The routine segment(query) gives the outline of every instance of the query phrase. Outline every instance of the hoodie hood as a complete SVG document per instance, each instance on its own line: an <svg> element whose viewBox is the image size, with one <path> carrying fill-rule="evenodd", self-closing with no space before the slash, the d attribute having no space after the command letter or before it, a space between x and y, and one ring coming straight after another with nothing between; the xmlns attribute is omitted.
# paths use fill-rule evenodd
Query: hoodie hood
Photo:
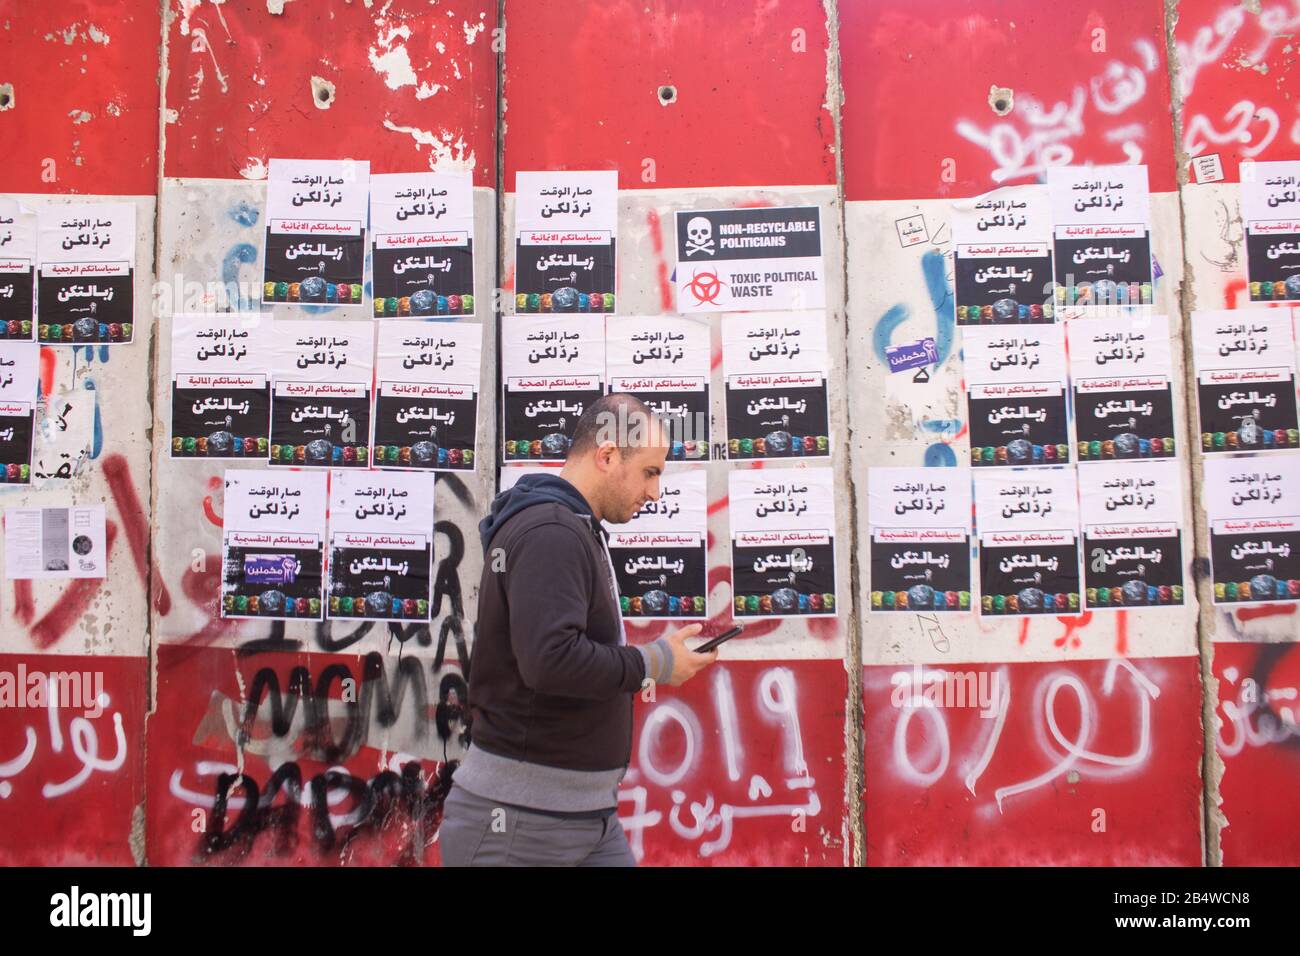
<svg viewBox="0 0 1300 956"><path fill-rule="evenodd" d="M479 522L480 535L485 554L493 536L506 521L519 512L532 505L549 502L559 502L577 514L590 519L592 509L581 493L568 481L556 475L529 474L521 477L515 485L496 496L491 505L489 515Z"/></svg>

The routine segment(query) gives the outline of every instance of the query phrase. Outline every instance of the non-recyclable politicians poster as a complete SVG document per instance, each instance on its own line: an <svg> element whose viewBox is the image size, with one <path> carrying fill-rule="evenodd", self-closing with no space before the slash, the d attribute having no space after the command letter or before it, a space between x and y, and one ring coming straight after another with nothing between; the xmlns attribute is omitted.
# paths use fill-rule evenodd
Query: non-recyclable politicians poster
<svg viewBox="0 0 1300 956"><path fill-rule="evenodd" d="M37 214L37 338L43 344L118 344L133 340L134 265L137 236L135 204L127 203L101 204L51 205L40 207Z"/></svg>
<svg viewBox="0 0 1300 956"><path fill-rule="evenodd" d="M954 201L952 223L956 317L959 325L1041 324L1054 321L1054 299L1051 248L1052 237L1051 208L1047 187L1035 185L1005 187L976 198Z"/></svg>
<svg viewBox="0 0 1300 956"><path fill-rule="evenodd" d="M820 209L815 206L797 207L765 207L677 211L675 216L677 252L675 281L678 313L733 311L824 309L826 300Z"/></svg>
<svg viewBox="0 0 1300 956"><path fill-rule="evenodd" d="M697 319L668 316L618 316L608 318L606 325L606 370L611 393L630 393L643 401L667 423L669 431L669 460L701 460L709 458L711 437L710 368L711 351L709 326Z"/></svg>
<svg viewBox="0 0 1300 956"><path fill-rule="evenodd" d="M1076 318L1066 322L1075 413L1076 445L1080 463L1117 459L1154 459L1175 457L1171 346L1168 319L1161 314L1130 317Z"/></svg>
<svg viewBox="0 0 1300 956"><path fill-rule="evenodd" d="M408 321L398 320L379 324L377 363L378 390L375 413L373 464L381 468L464 471L475 467L483 330L479 323Z"/></svg>
<svg viewBox="0 0 1300 956"><path fill-rule="evenodd" d="M376 471L337 471L332 472L330 489L327 617L385 621L429 621L430 615L432 545L434 526L434 476L429 474Z"/></svg>
<svg viewBox="0 0 1300 956"><path fill-rule="evenodd" d="M873 467L868 470L868 488L870 548L870 607L873 612L908 611L971 611L971 471L963 468Z"/></svg>
<svg viewBox="0 0 1300 956"><path fill-rule="evenodd" d="M269 162L263 268L263 301L362 307L370 174L368 161L294 160L272 158Z"/></svg>
<svg viewBox="0 0 1300 956"><path fill-rule="evenodd" d="M34 337L35 273L37 237L36 214L12 198L0 196L0 340L29 340Z"/></svg>
<svg viewBox="0 0 1300 956"><path fill-rule="evenodd" d="M618 173L614 170L596 171L521 171L516 174L515 207L515 288L517 313L613 312L615 308Z"/></svg>
<svg viewBox="0 0 1300 956"><path fill-rule="evenodd" d="M666 471L660 482L660 497L647 503L627 524L607 525L609 548L625 619L704 619L707 615L707 510L706 469L698 466L676 466Z"/></svg>
<svg viewBox="0 0 1300 956"><path fill-rule="evenodd" d="M1177 460L1125 462L1102 462L1078 470L1084 565L1084 608L1090 610L1177 606L1184 604L1184 570L1181 529L1183 519L1180 470Z"/></svg>
<svg viewBox="0 0 1300 956"><path fill-rule="evenodd" d="M270 399L270 358L274 347L270 316L259 313L176 314L172 320L172 376L170 430L170 453L172 458L232 458L267 457L269 449Z"/></svg>
<svg viewBox="0 0 1300 956"><path fill-rule="evenodd" d="M223 570L221 604L221 617L321 620L323 611L322 596L326 518L327 473L323 471L227 469L223 510Z"/></svg>
<svg viewBox="0 0 1300 956"><path fill-rule="evenodd" d="M474 223L471 173L467 172L445 173L379 174L370 177L370 220L374 246L372 258L374 315L379 318L474 314Z"/></svg>
<svg viewBox="0 0 1300 956"><path fill-rule="evenodd" d="M728 458L735 460L800 457L829 457L831 453L827 389L828 361L825 312L819 311L723 315L722 337Z"/></svg>
<svg viewBox="0 0 1300 956"><path fill-rule="evenodd" d="M1065 397L1066 369L1063 326L1045 325L1016 329L1001 327L963 329L971 462L974 467L1020 466L1065 463L1071 460Z"/></svg>
<svg viewBox="0 0 1300 956"><path fill-rule="evenodd" d="M729 513L730 517L733 615L738 618L835 615L837 606L835 555L834 473L830 467L795 468L734 470L729 473Z"/></svg>
<svg viewBox="0 0 1300 956"><path fill-rule="evenodd" d="M577 422L587 407L603 395L605 362L604 319L602 315L558 315L526 319L506 318L502 324L503 413L505 458L508 462L532 460L564 460Z"/></svg>
<svg viewBox="0 0 1300 956"><path fill-rule="evenodd" d="M20 341L0 341L0 484L30 484L39 355L39 347L36 343Z"/></svg>
<svg viewBox="0 0 1300 956"><path fill-rule="evenodd" d="M1300 300L1300 161L1242 162L1240 169L1241 216L1244 223L1250 301Z"/></svg>
<svg viewBox="0 0 1300 956"><path fill-rule="evenodd" d="M368 467L370 459L371 393L374 344L373 326L368 322L320 321L282 321L273 323L270 356L272 379L271 427L268 459L271 465L322 467Z"/></svg>
<svg viewBox="0 0 1300 956"><path fill-rule="evenodd" d="M1204 453L1293 450L1300 447L1295 386L1295 354L1292 318L1285 309L1251 309L1194 312L1191 319L1201 446Z"/></svg>
<svg viewBox="0 0 1300 956"><path fill-rule="evenodd" d="M1204 462L1204 502L1209 528L1213 604L1225 605L1300 601L1300 456L1243 456L1228 458L1207 458Z"/></svg>
<svg viewBox="0 0 1300 956"><path fill-rule="evenodd" d="M1054 263L1058 306L1098 306L1141 305L1153 303L1153 276L1151 252L1151 218L1147 166L1141 165L1077 167L1052 166L1047 169L1047 185L1050 193L1054 230Z"/></svg>
<svg viewBox="0 0 1300 956"><path fill-rule="evenodd" d="M1044 614L1076 614L1080 612L1079 518L1075 469L1059 467L1017 471L982 472L974 475L975 522L979 538L980 614L993 617Z"/></svg>

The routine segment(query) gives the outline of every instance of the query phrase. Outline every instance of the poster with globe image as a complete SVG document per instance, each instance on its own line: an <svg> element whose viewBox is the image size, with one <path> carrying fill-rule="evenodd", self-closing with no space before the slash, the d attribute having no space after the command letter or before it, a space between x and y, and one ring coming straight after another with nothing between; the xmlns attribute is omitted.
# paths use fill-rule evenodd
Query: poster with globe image
<svg viewBox="0 0 1300 956"><path fill-rule="evenodd" d="M971 471L964 468L875 467L868 470L868 486L870 549L870 611L875 612L917 611L958 612L971 610Z"/></svg>
<svg viewBox="0 0 1300 956"><path fill-rule="evenodd" d="M504 456L506 463L565 459L578 420L588 406L604 395L605 351L603 315L556 316L527 317L509 316L502 321L502 401Z"/></svg>
<svg viewBox="0 0 1300 956"><path fill-rule="evenodd" d="M611 313L615 311L617 272L616 254L618 174L615 170L587 171L521 171L516 174L515 207L515 311L521 313Z"/></svg>
<svg viewBox="0 0 1300 956"><path fill-rule="evenodd" d="M1203 494L1209 530L1212 591L1212 602L1217 605L1245 605L1300 601L1300 505L1294 491L1300 484L1300 458L1293 456L1244 456L1228 458L1207 458L1204 462Z"/></svg>
<svg viewBox="0 0 1300 956"><path fill-rule="evenodd" d="M183 459L267 457L269 445L270 370L270 318L259 313L175 314L171 336L170 457Z"/></svg>

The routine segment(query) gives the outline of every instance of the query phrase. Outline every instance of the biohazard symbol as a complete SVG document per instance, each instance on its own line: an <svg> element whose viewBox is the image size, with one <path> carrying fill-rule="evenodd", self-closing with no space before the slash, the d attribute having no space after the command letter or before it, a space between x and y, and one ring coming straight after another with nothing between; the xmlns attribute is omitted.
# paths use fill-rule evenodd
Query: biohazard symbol
<svg viewBox="0 0 1300 956"><path fill-rule="evenodd" d="M712 270L702 272L698 271L693 272L691 280L685 286L696 299L696 305L711 304L718 304L717 297L720 293L724 284Z"/></svg>

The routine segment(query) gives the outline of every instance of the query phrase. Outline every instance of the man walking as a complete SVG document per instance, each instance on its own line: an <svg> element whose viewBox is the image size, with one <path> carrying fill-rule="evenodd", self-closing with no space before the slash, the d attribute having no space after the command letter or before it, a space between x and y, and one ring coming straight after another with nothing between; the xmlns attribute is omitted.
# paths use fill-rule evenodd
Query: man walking
<svg viewBox="0 0 1300 956"><path fill-rule="evenodd" d="M677 686L717 659L717 651L697 655L684 644L702 628L692 624L643 647L627 647L614 571L601 522L629 522L647 501L657 500L668 448L662 425L640 400L618 393L595 401L579 419L564 467L555 475L528 475L497 497L480 527L485 557L469 682L473 741L445 802L439 841L444 865L636 865L617 815L617 791L631 757L633 696L647 680Z"/></svg>

